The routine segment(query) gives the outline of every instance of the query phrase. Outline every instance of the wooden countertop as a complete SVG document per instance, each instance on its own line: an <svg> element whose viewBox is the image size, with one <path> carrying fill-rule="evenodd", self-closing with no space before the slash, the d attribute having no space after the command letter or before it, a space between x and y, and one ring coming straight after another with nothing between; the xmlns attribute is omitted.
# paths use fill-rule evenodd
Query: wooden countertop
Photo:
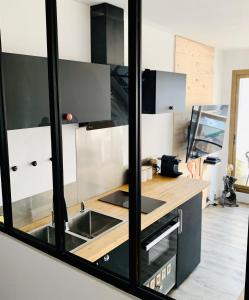
<svg viewBox="0 0 249 300"><path fill-rule="evenodd" d="M179 177L175 179L158 176L142 184L142 195L167 202L149 214L142 214L141 219L141 225L142 229L146 228L160 218L201 192L208 187L209 183L205 181L192 179L184 177ZM112 193L118 190L128 191L128 185L126 185L90 199L86 203L86 208L123 220L124 222L84 245L74 253L77 255L92 262L93 262L128 240L128 209L98 201L99 198ZM27 232L36 228L50 223L52 218L48 217L21 228ZM68 209L69 217L71 217L77 213L79 213L79 205L76 205Z"/></svg>

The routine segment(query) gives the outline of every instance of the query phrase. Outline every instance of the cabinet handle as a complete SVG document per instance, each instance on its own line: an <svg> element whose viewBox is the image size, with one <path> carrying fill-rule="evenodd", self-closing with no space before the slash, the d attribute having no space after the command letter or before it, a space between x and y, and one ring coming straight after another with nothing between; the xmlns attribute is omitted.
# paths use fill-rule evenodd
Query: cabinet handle
<svg viewBox="0 0 249 300"><path fill-rule="evenodd" d="M104 259L104 262L108 262L110 260L110 256L108 255L109 254L105 255L103 259Z"/></svg>
<svg viewBox="0 0 249 300"><path fill-rule="evenodd" d="M172 227L171 225L166 231L162 231L164 232L155 238L155 239L148 243L145 242L143 246L143 248L147 251L148 251L154 246L160 242L161 240L165 238L169 235L174 231L179 228L180 224L180 222L175 223Z"/></svg>
<svg viewBox="0 0 249 300"><path fill-rule="evenodd" d="M180 226L179 226L178 230L178 234L181 234L183 231L183 210L182 209L178 209L178 213Z"/></svg>
<svg viewBox="0 0 249 300"><path fill-rule="evenodd" d="M19 169L18 168L17 166L13 166L12 168L11 166L11 170L15 172Z"/></svg>
<svg viewBox="0 0 249 300"><path fill-rule="evenodd" d="M35 167L38 165L37 161L33 161L32 163L31 161L31 165Z"/></svg>

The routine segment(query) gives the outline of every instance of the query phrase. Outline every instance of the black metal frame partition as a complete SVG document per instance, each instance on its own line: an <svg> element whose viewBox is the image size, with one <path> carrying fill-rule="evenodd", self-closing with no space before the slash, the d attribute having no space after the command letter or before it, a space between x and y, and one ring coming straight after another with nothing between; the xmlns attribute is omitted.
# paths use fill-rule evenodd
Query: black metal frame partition
<svg viewBox="0 0 249 300"><path fill-rule="evenodd" d="M0 69L1 73L0 82L0 160L3 202L4 224L0 223L0 231L9 235L46 253L125 291L139 298L152 300L155 299L159 300L172 299L151 289L144 287L140 284L140 243L141 221L141 191L140 148L141 86L141 4L142 0L128 0L129 7L128 11L129 41L129 193L133 201L130 201L129 216L129 268L130 272L128 280L120 277L113 273L107 271L90 262L65 251L65 237L64 233L65 223L64 191L63 176L63 161L60 113L60 106L58 88L58 47L57 24L57 15L56 0L45 0L46 8L47 42L48 66L49 97L51 129L53 180L53 201L55 216L56 247L43 242L13 227L9 165L8 148L7 125L4 92L4 87L2 65L1 34L0 37ZM246 296L249 290L246 287Z"/></svg>
<svg viewBox="0 0 249 300"><path fill-rule="evenodd" d="M45 0L46 8L47 44L48 68L49 98L51 133L52 157L53 183L53 202L55 218L55 230L56 238L55 247L39 240L13 227L11 195L11 187L10 182L7 127L5 100L2 64L2 49L0 49L0 69L1 73L0 84L0 160L3 203L4 223L0 223L0 231L5 233L56 258L61 260L129 293L142 299L156 299L161 300L170 298L140 285L139 279L140 271L140 240L141 222L140 151L140 120L141 110L140 106L141 74L141 0L128 0L129 10L129 16L128 20L129 32L129 104L129 192L132 199L129 211L129 266L130 272L128 280L120 277L113 273L107 271L90 262L65 251L65 218L64 195L63 167L62 136L60 105L58 87L58 46L57 23L57 13L56 0Z"/></svg>

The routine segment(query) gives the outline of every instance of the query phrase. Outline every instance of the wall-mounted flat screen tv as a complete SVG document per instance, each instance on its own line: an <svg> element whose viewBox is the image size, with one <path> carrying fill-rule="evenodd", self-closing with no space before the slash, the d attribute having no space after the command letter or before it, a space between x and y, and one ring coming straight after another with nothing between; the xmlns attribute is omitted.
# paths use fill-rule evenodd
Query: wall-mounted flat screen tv
<svg viewBox="0 0 249 300"><path fill-rule="evenodd" d="M196 158L213 154L222 149L223 145L225 132L226 128L226 123L228 115L228 105L204 105L202 106L193 106L192 111L191 121L189 127L188 133L187 160L190 158Z"/></svg>

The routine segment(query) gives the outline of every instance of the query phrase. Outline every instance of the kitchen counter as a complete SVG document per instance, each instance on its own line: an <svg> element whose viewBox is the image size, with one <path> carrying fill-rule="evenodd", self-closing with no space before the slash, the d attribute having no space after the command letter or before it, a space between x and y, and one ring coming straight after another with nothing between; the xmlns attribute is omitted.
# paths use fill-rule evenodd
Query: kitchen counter
<svg viewBox="0 0 249 300"><path fill-rule="evenodd" d="M192 179L184 177L179 177L175 179L158 176L156 176L152 179L142 184L142 195L167 202L149 214L142 214L141 219L141 226L142 230L150 225L160 218L198 194L208 187L209 183L205 181ZM91 240L74 253L78 256L90 261L94 262L124 242L128 240L128 209L98 201L99 198L107 195L119 190L128 191L128 184L119 188L114 189L110 191L87 200L86 204L86 208L92 210L117 218L124 221L112 229L93 240ZM51 218L48 217L21 228L27 232L51 222ZM80 205L76 205L68 209L69 218L78 213L80 209Z"/></svg>

